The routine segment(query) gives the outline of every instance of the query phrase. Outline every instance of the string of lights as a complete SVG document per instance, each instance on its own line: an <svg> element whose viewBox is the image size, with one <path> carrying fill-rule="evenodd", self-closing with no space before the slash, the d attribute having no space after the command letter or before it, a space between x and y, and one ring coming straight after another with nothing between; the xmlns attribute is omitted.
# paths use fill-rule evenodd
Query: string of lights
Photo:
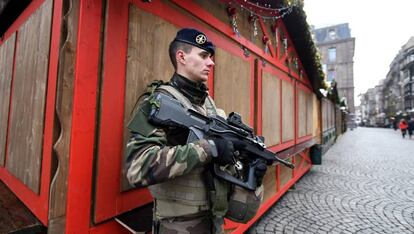
<svg viewBox="0 0 414 234"><path fill-rule="evenodd" d="M259 2L256 2L256 4L252 3L251 1L243 0L244 1L238 0L239 4L243 4L243 3L249 6L249 7L258 9L264 11L281 11L290 8L290 6L287 6L279 8L273 8L272 9L271 4L264 4L264 6L260 5ZM235 1L237 0L232 0Z"/></svg>
<svg viewBox="0 0 414 234"><path fill-rule="evenodd" d="M242 10L246 10L248 12L252 15L259 16L263 19L275 20L281 18L282 18L286 15L291 13L293 10L294 5L289 6L285 6L278 8L273 8L272 9L271 4L264 4L264 6L261 5L257 2L256 4L251 2L252 1L244 0L232 0L227 2L229 3L227 4L236 4L240 6Z"/></svg>

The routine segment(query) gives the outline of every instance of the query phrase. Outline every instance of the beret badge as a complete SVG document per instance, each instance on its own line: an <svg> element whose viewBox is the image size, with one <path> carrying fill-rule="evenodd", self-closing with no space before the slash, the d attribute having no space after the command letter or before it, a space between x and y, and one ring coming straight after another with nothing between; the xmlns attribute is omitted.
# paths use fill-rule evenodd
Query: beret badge
<svg viewBox="0 0 414 234"><path fill-rule="evenodd" d="M201 45L205 43L206 41L207 40L205 35L201 34L200 34L196 36L196 43Z"/></svg>

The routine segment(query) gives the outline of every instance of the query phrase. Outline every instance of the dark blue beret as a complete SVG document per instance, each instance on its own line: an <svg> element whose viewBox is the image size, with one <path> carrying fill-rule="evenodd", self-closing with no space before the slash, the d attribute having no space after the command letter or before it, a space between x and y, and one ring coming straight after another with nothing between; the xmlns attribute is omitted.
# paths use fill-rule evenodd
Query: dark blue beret
<svg viewBox="0 0 414 234"><path fill-rule="evenodd" d="M185 43L193 45L207 51L212 55L214 55L215 49L214 44L210 41L208 41L207 36L203 33L195 29L189 28L185 28L178 31L174 41L184 42Z"/></svg>

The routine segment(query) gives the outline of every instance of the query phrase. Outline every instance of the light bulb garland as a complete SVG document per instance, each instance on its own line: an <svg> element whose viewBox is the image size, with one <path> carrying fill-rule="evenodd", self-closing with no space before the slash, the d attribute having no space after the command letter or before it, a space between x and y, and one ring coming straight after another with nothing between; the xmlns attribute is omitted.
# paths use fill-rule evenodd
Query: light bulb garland
<svg viewBox="0 0 414 234"><path fill-rule="evenodd" d="M284 51L287 56L288 53L288 41L286 37L284 37L282 41L283 41Z"/></svg>
<svg viewBox="0 0 414 234"><path fill-rule="evenodd" d="M248 11L249 13L253 15L260 16L261 19L266 20L275 20L281 18L282 18L286 15L291 13L293 10L294 5L286 6L278 8L272 8L270 4L264 4L264 6L261 6L258 2L255 4L249 1L245 0L241 1L242 0L233 0L229 2L232 3L240 5L241 9L244 10Z"/></svg>
<svg viewBox="0 0 414 234"><path fill-rule="evenodd" d="M246 11L251 14L249 14L248 21L252 24L253 30L252 41L258 35L258 31L257 22L259 18L264 21L267 19L272 19L275 23L271 25L271 30L276 38L276 42L275 46L278 47L278 39L277 41L278 34L278 30L276 20L282 18L286 15L292 12L295 5L291 4L278 8L272 8L270 4L264 4L264 7L257 2L253 3L247 0L228 0L227 13L230 19L230 24L234 33L235 33L237 37L240 37L240 33L238 29L237 20L237 12L236 5L240 7L242 11ZM266 55L269 51L269 47L271 46L271 39L267 36L263 36L262 41L265 47L264 48ZM286 54L287 52L287 40L285 37L282 42L285 49Z"/></svg>
<svg viewBox="0 0 414 234"><path fill-rule="evenodd" d="M251 13L249 16L248 20L253 26L253 37L256 37L258 33L257 22L258 19L257 16Z"/></svg>

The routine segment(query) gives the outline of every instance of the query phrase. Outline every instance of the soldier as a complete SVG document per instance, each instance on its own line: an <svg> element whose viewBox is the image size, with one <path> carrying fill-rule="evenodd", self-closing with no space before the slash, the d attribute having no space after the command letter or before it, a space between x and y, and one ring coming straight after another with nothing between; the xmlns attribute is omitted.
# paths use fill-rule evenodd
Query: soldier
<svg viewBox="0 0 414 234"><path fill-rule="evenodd" d="M177 32L175 39L170 43L169 52L170 58L175 71L170 81L164 84L160 81L156 81L150 84L147 91L138 102L128 127L131 133L130 139L127 145L127 178L132 185L137 187L148 186L154 200L154 218L153 229L154 233L223 233L222 226L224 217L240 222L246 222L254 216L260 204L263 192L262 180L267 168L264 163L256 167L255 173L259 187L256 191L249 191L214 178L207 168L212 162L227 167L231 172L234 162L234 152L240 147L240 142L234 142L218 137L203 139L190 143L186 143L189 131L185 129L174 127L165 128L148 123L148 116L150 108L150 101L154 93L161 92L176 99L187 108L191 108L204 115L224 115L224 111L217 109L212 99L208 94L208 89L205 84L214 65L212 58L214 54L214 46L207 38L205 34L195 29L186 28Z"/></svg>

